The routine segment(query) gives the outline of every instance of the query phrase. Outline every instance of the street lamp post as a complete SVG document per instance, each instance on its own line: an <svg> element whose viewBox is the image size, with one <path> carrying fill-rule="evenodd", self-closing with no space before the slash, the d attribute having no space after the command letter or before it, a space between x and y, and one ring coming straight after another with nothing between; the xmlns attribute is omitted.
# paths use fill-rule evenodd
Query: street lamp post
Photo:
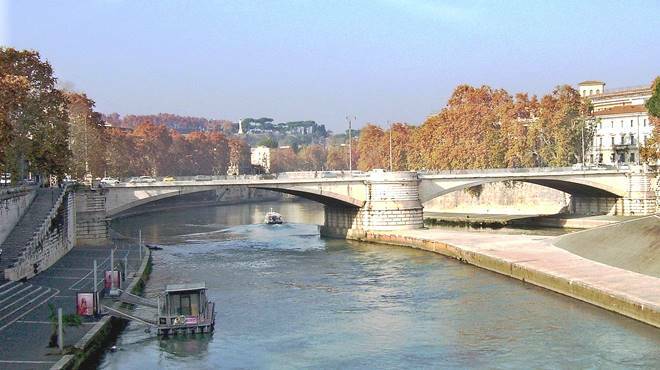
<svg viewBox="0 0 660 370"><path fill-rule="evenodd" d="M346 118L348 125L349 129L348 129L349 149L349 172L352 176L352 119L356 121L356 116L351 117L347 115Z"/></svg>
<svg viewBox="0 0 660 370"><path fill-rule="evenodd" d="M389 120L388 122L389 130L389 169L391 173L393 170L392 150L392 125Z"/></svg>

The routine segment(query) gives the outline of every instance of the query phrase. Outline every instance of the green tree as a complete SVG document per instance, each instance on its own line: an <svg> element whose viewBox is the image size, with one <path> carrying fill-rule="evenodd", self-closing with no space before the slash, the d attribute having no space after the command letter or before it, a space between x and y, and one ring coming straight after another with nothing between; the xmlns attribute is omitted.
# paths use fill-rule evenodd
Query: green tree
<svg viewBox="0 0 660 370"><path fill-rule="evenodd" d="M271 137L266 137L262 139L256 144L259 146L264 146L270 148L277 148L278 146L278 141Z"/></svg>
<svg viewBox="0 0 660 370"><path fill-rule="evenodd" d="M87 172L91 173L94 177L103 176L106 171L106 144L107 140L106 129L100 113L94 111L94 105L96 104L83 93L66 92L65 96L67 100L69 120L69 146L72 154L71 163L69 167L69 173L77 178L82 178Z"/></svg>
<svg viewBox="0 0 660 370"><path fill-rule="evenodd" d="M653 126L653 131L651 137L647 139L644 145L641 149L640 155L643 161L650 163L657 164L660 159L660 75L654 81L652 87L653 94L646 103L646 107L650 116L650 121Z"/></svg>

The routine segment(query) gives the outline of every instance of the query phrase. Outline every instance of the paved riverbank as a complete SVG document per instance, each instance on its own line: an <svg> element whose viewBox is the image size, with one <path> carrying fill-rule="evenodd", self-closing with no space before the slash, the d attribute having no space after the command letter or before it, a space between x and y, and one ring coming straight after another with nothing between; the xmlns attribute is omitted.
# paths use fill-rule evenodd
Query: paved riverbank
<svg viewBox="0 0 660 370"><path fill-rule="evenodd" d="M48 304L63 308L64 314L75 313L75 297L77 291L91 291L93 277L92 268L94 259L98 260L99 282L102 282L102 271L108 268L109 264L110 247L76 247L50 268L26 282L0 282L0 300L8 300L0 304L0 337L2 341L0 347L0 369L48 369L59 361L63 356L57 349L48 347L49 338L52 331L52 325L48 317ZM65 347L74 348L81 339L97 325L97 320L85 319L80 327L65 327ZM115 250L116 262L123 261L126 255L128 261L130 279L141 266L138 251L135 246L120 247Z"/></svg>
<svg viewBox="0 0 660 370"><path fill-rule="evenodd" d="M554 246L552 237L519 235L504 235L481 233L456 232L433 229L419 229L391 232L367 232L366 241L419 248L458 259L467 263L509 276L595 305L621 314L660 328L660 279L595 262Z"/></svg>
<svg viewBox="0 0 660 370"><path fill-rule="evenodd" d="M432 225L437 224L470 225L478 227L504 227L509 226L518 227L522 226L537 227L567 228L570 229L585 229L599 227L638 218L644 216L627 216L597 215L591 216L563 214L531 215L484 214L458 213L425 212L425 219L426 223Z"/></svg>

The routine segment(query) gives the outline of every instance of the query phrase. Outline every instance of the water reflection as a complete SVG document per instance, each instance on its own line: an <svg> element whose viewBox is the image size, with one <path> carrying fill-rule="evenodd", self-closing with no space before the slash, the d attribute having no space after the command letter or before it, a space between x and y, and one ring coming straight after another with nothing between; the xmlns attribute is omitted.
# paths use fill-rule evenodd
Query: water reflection
<svg viewBox="0 0 660 370"><path fill-rule="evenodd" d="M211 336L190 336L163 340L155 339L136 325L131 325L118 341L123 351L106 354L101 367L126 369L163 368L212 369L220 367L241 368L465 368L483 367L542 368L570 368L653 367L660 362L660 335L658 330L569 298L427 252L406 248L320 238L315 224L322 222L322 207L309 203L290 203L235 206L167 212L121 220L114 226L124 233L135 234L141 228L147 240L163 244L164 250L153 253L154 269L146 290L146 296L154 296L167 283L207 281L209 298L218 302L216 332ZM292 223L276 226L246 223L260 221L271 206Z"/></svg>

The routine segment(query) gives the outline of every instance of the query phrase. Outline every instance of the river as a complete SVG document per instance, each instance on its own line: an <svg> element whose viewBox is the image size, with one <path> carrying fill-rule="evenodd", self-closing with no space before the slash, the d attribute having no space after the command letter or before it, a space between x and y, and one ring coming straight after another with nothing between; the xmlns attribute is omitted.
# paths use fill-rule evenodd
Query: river
<svg viewBox="0 0 660 370"><path fill-rule="evenodd" d="M118 351L105 353L99 366L104 369L114 369L323 368L657 368L660 364L660 330L573 299L438 255L412 249L321 238L315 225L323 222L323 206L309 202L287 202L184 209L142 215L113 221L113 227L122 234L135 236L140 229L145 239L165 248L153 253L153 271L145 294L154 297L166 283L206 281L210 297L217 302L216 332L212 335L182 336L160 339L140 325L130 324L117 340ZM281 225L262 225L263 216L271 207L283 214L288 223Z"/></svg>

